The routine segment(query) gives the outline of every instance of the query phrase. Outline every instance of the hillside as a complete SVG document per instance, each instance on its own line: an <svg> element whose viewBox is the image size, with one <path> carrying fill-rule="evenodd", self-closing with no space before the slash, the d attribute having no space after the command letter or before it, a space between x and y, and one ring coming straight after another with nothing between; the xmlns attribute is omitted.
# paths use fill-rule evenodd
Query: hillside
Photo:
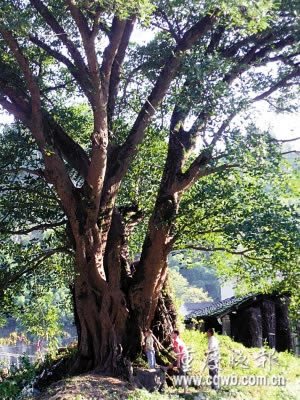
<svg viewBox="0 0 300 400"><path fill-rule="evenodd" d="M243 400L296 400L300 399L300 359L288 353L276 353L270 349L247 348L225 336L218 336L220 342L221 364L220 376L226 379L232 378L232 385L224 384L217 393L204 384L197 388L189 387L185 395L182 388L168 387L164 394L152 393L140 389L136 389L128 383L118 379L91 374L87 374L62 380L53 384L43 393L36 397L25 396L21 399L56 400L98 400L102 399L107 400L169 400L173 399L216 400L230 399ZM206 367L204 369L205 361L204 353L207 346L207 339L203 333L187 330L182 333L182 337L186 343L192 350L192 369L189 375L205 378L209 375ZM254 379L258 382L262 377L270 382L274 378L281 382L287 383L282 386L274 386L263 384L254 384ZM234 380L249 377L250 386L236 386ZM0 398L5 399L1 394L1 383L0 386Z"/></svg>

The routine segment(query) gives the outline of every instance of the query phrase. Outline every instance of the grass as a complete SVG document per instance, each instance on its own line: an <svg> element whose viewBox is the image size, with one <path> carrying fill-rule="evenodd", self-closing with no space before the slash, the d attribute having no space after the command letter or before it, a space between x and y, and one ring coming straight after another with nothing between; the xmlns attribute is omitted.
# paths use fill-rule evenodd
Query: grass
<svg viewBox="0 0 300 400"><path fill-rule="evenodd" d="M275 376L286 380L286 385L281 387L261 385L247 386L222 385L219 391L212 391L209 386L189 387L185 395L182 388L168 387L165 393L150 393L145 390L135 389L126 382L113 378L89 374L83 375L62 380L50 386L46 392L41 396L40 400L48 400L56 398L66 399L87 400L102 398L106 400L179 400L183 399L190 400L294 400L300 400L300 359L287 352L278 353L266 347L262 349L254 348L247 348L226 336L217 336L220 344L221 363L220 368L220 376L226 377L233 375L238 377L249 376L264 376L269 378ZM191 349L193 358L189 375L208 377L208 371L205 367L205 352L207 348L207 337L198 331L186 330L182 334L182 338Z"/></svg>
<svg viewBox="0 0 300 400"><path fill-rule="evenodd" d="M182 388L177 388L168 389L166 394L151 394L145 391L136 391L127 399L150 400L188 399L191 400L250 400L300 400L300 359L287 352L278 353L273 350L266 347L262 348L247 348L241 344L233 341L230 337L226 336L217 335L220 345L220 376L227 377L233 375L242 379L246 376L264 377L262 379L270 379L274 376L286 382L286 386L271 386L261 385L245 386L223 385L218 392L212 390L207 386L201 386L198 388L189 388L185 395ZM206 335L198 331L188 330L184 330L181 336L187 346L191 349L192 355L191 370L188 375L208 377L208 370L205 366L206 361L205 352L207 349L207 340Z"/></svg>
<svg viewBox="0 0 300 400"><path fill-rule="evenodd" d="M266 347L261 349L257 348L247 348L241 344L234 341L227 336L218 336L220 347L220 376L227 377L234 375L241 379L246 376L264 377L270 382L274 379L286 382L286 386L268 386L264 385L242 386L223 385L219 391L215 393L205 386L200 392L203 398L211 400L228 399L240 399L263 400L267 399L282 400L296 400L300 399L300 359L287 352L278 353L273 350ZM191 348L193 359L191 365L190 375L207 376L209 371L205 367L205 352L207 348L207 340L206 335L197 331L185 330L182 335L183 340Z"/></svg>

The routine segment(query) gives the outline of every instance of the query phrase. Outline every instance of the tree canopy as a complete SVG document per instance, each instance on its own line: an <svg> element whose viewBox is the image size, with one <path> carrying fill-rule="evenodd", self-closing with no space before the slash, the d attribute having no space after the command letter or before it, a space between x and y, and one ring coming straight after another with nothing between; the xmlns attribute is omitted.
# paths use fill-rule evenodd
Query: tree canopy
<svg viewBox="0 0 300 400"><path fill-rule="evenodd" d="M291 188L282 158L280 141L257 128L253 108L256 103L267 101L275 111L294 112L297 107L297 85L299 81L299 31L296 1L202 1L116 1L43 0L15 1L1 0L0 23L0 104L16 121L1 131L1 252L1 292L27 280L34 270L54 288L58 278L73 288L75 313L79 336L79 357L74 367L82 370L91 368L114 369L117 350L122 345L123 355L133 357L138 349L141 330L152 325L164 307L162 289L166 280L168 254L175 249L193 248L203 252L203 257L222 265L223 252L231 256L225 267L245 280L262 279L270 291L275 284L286 290L299 273L297 262L299 239L295 204L285 201ZM144 44L134 39L134 27L153 30L152 40ZM165 312L163 326L174 324ZM139 260L130 267L130 257L140 254ZM136 341L128 342L127 337L136 337Z"/></svg>

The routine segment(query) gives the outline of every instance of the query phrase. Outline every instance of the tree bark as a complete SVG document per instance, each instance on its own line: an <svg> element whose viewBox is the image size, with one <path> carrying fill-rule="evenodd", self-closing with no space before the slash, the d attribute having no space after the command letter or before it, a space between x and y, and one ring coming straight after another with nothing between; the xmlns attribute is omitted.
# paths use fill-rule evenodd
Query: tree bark
<svg viewBox="0 0 300 400"><path fill-rule="evenodd" d="M104 373L123 374L127 359L135 359L142 349L142 331L146 328L145 315L159 340L167 342L175 325L176 317L172 302L165 287L163 293L160 288L164 285L166 274L166 263L167 251L158 266L163 266L158 284L155 289L159 295L151 308L151 320L146 312L143 300L139 305L136 300L133 307L131 295L132 286L136 285L128 259L127 238L134 225L140 218L139 212L132 213L132 208L119 210L115 208L112 215L112 219L103 257L101 231L97 226L87 232L82 232L79 237L75 237L77 273L74 286L74 300L78 338L78 355L70 371L75 373L93 370ZM129 210L132 214L131 220L125 224L124 216ZM137 267L137 276L142 268L140 263ZM148 291L151 297L151 290L149 286Z"/></svg>
<svg viewBox="0 0 300 400"><path fill-rule="evenodd" d="M82 232L81 236L75 237L76 247L76 274L74 288L74 298L76 310L79 335L78 352L78 356L72 368L74 372L91 370L95 368L103 372L108 371L114 372L117 368L117 358L125 331L126 321L128 313L126 306L126 300L124 294L114 280L106 281L106 275L104 271L102 250L101 231L95 227L87 232ZM115 265L117 269L119 265Z"/></svg>
<svg viewBox="0 0 300 400"><path fill-rule="evenodd" d="M159 297L157 306L152 324L152 329L154 334L166 348L170 343L170 339L172 331L176 328L177 322L177 313L172 299L169 293L168 284L168 277L163 286L163 288Z"/></svg>
<svg viewBox="0 0 300 400"><path fill-rule="evenodd" d="M172 229L180 198L176 195L166 195L166 193L161 191L161 193L158 197L153 214L150 220L148 228L148 232L145 239L139 264L133 277L134 281L130 291L130 300L132 309L136 312L139 319L139 324L144 328L151 328L159 300L167 275L167 258L172 246Z"/></svg>

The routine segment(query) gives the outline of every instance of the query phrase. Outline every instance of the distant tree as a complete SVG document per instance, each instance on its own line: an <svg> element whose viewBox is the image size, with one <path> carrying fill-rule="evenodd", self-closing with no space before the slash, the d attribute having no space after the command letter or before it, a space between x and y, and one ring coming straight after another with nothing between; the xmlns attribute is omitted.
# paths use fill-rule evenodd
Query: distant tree
<svg viewBox="0 0 300 400"><path fill-rule="evenodd" d="M178 271L170 269L169 282L173 292L173 295L175 299L177 307L180 307L184 303L189 302L191 303L207 301L211 300L208 294L203 289L190 285L186 278L184 278Z"/></svg>
<svg viewBox="0 0 300 400"><path fill-rule="evenodd" d="M171 253L169 260L169 267L180 273L188 282L192 287L200 288L206 292L214 300L220 300L221 296L221 291L220 284L217 273L217 268L209 263L208 267L205 266L205 260L203 260L202 253L195 251L184 250Z"/></svg>

